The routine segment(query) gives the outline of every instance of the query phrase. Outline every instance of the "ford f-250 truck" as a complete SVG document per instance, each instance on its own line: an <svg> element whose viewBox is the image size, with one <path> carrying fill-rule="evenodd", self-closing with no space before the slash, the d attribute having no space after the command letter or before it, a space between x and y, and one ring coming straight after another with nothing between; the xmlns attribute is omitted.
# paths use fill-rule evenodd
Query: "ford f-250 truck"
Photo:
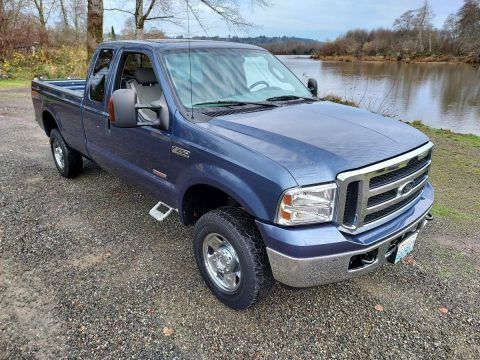
<svg viewBox="0 0 480 360"><path fill-rule="evenodd" d="M151 196L156 204L149 213L159 222L176 209L181 223L194 226L193 252L199 269L208 287L224 304L237 309L247 308L268 291L275 279L291 287L305 287L341 281L372 271L388 262L396 263L412 250L419 232L429 219L434 195L428 176L433 145L425 135L407 124L362 110L317 99L317 82L311 78L306 86L269 52L254 46L227 42L172 40L107 42L100 45L93 56L86 80L33 80L32 94L36 120L49 137L55 166L63 177L72 178L81 173L83 157L90 160Z"/></svg>

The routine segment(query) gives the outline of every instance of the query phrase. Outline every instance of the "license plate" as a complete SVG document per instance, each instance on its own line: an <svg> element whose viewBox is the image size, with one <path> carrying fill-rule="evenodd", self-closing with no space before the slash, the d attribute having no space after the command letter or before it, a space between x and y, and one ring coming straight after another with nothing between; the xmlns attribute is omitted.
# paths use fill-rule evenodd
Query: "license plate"
<svg viewBox="0 0 480 360"><path fill-rule="evenodd" d="M396 263L406 256L413 250L418 234L418 232L416 232L411 235L401 242L398 246L394 263Z"/></svg>

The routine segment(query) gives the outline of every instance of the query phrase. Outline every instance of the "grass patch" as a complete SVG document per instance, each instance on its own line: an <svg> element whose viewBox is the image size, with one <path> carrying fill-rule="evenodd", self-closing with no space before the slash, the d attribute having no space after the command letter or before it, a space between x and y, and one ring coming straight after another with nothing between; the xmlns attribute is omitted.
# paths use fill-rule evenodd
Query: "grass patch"
<svg viewBox="0 0 480 360"><path fill-rule="evenodd" d="M23 88L28 87L30 87L30 80L16 79L3 79L5 80L0 80L0 89Z"/></svg>
<svg viewBox="0 0 480 360"><path fill-rule="evenodd" d="M322 100L329 101L340 104L354 107L358 107L358 106L355 102L348 100L342 98L334 95L328 95L324 97L323 96Z"/></svg>
<svg viewBox="0 0 480 360"><path fill-rule="evenodd" d="M430 178L436 190L436 196L433 214L459 226L464 229L467 222L471 231L480 229L480 197L478 191L480 187L480 136L469 134L458 134L448 130L432 128L416 120L410 124L423 132L430 138L435 145L430 173Z"/></svg>
<svg viewBox="0 0 480 360"><path fill-rule="evenodd" d="M448 138L454 141L458 141L467 143L480 148L480 136L472 134L463 134L455 133L449 130L445 129L438 129L432 128L422 123L422 122L418 120L410 123L410 124L423 132L433 134L447 138Z"/></svg>
<svg viewBox="0 0 480 360"><path fill-rule="evenodd" d="M455 221L463 221L470 220L470 216L454 209L452 209L442 204L435 204L432 210L433 215L448 218Z"/></svg>

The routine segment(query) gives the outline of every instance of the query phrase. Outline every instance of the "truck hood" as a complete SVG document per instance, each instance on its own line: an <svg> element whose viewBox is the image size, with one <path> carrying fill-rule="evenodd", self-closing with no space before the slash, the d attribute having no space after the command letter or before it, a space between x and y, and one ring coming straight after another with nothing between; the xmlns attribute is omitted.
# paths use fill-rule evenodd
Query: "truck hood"
<svg viewBox="0 0 480 360"><path fill-rule="evenodd" d="M269 110L245 114L236 114L213 118L209 121L198 124L208 130L251 149L279 163L290 172L299 185L306 185L331 181L341 172L358 168L400 155L426 143L428 139L425 135L407 124L363 110L329 102L322 101L281 107Z"/></svg>

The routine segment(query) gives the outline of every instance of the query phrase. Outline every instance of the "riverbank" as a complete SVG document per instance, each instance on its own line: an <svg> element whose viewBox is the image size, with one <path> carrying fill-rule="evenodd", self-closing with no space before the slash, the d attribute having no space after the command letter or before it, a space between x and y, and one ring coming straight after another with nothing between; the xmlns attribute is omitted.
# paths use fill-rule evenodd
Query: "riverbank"
<svg viewBox="0 0 480 360"><path fill-rule="evenodd" d="M460 64L464 63L468 64L477 65L474 56L468 56L458 57L447 55L435 55L423 56L407 57L385 56L364 56L342 55L336 55L328 56L315 54L310 57L315 60L349 62L359 61L380 62L392 62L415 63L439 63Z"/></svg>

